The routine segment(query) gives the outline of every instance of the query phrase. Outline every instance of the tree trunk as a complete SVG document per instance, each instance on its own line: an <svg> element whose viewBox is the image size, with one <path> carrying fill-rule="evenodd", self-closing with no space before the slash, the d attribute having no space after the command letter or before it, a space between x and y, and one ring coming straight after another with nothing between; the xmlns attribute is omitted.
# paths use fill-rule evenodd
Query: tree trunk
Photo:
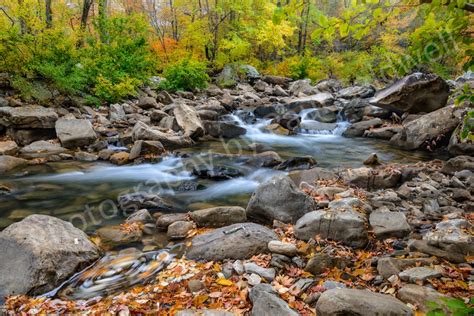
<svg viewBox="0 0 474 316"><path fill-rule="evenodd" d="M83 5L82 13L81 18L81 30L85 30L87 26L87 24L89 13L93 3L93 0L84 0Z"/></svg>
<svg viewBox="0 0 474 316"><path fill-rule="evenodd" d="M45 9L46 27L51 29L53 21L52 12L52 0L46 0L45 3Z"/></svg>

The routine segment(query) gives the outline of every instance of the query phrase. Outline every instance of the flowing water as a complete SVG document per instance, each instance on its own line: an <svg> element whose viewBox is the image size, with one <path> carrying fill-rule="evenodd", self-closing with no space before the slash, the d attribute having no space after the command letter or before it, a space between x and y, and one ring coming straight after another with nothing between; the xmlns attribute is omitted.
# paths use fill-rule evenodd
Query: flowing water
<svg viewBox="0 0 474 316"><path fill-rule="evenodd" d="M255 154L247 145L258 143L267 150L275 151L284 159L296 156L312 156L320 167L359 167L368 155L375 151L384 162L413 162L432 158L425 153L400 151L389 146L384 141L358 138L354 140L340 136L348 123L340 122L334 131L323 131L285 136L270 133L264 129L270 122L265 119L246 124L238 113L227 118L246 128L247 132L244 136L226 141L216 140L202 142L190 148L182 149L177 153L161 158L155 162L137 165L116 166L103 162L86 163L74 161L54 162L43 165L31 166L15 174L0 175L0 183L12 189L12 194L0 196L0 229L33 213L47 214L67 220L87 232L92 232L99 227L123 222L124 215L116 208L117 197L122 194L136 192L147 192L159 194L178 211L185 211L217 205L246 205L250 195L260 183L281 172L272 169L256 168L246 164L244 157ZM192 173L193 168L202 166L225 167L239 170L242 176L224 181L214 181L206 179L197 179ZM199 189L194 191L183 191L179 186L184 182L192 182L199 185ZM303 111L303 121L306 119Z"/></svg>

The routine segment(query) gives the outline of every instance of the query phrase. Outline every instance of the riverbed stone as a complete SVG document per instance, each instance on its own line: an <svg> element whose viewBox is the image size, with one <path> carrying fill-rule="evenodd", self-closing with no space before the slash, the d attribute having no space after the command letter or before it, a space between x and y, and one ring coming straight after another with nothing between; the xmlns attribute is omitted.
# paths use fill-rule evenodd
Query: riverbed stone
<svg viewBox="0 0 474 316"><path fill-rule="evenodd" d="M118 202L119 206L122 210L126 211L130 214L135 211L142 209L146 209L150 211L171 211L172 207L163 200L159 195L145 192L135 192L133 193L125 194L118 196Z"/></svg>
<svg viewBox="0 0 474 316"><path fill-rule="evenodd" d="M303 170L295 171L290 172L288 176L292 179L297 186L304 182L309 183L313 183L318 180L329 180L337 178L337 174L330 170L318 167L307 170Z"/></svg>
<svg viewBox="0 0 474 316"><path fill-rule="evenodd" d="M217 207L198 210L194 211L189 214L191 218L198 226L203 227L218 227L227 226L232 224L241 223L246 221L246 212L244 208L236 206L221 206Z"/></svg>
<svg viewBox="0 0 474 316"><path fill-rule="evenodd" d="M428 244L452 253L457 253L465 255L469 255L474 254L474 237L467 232L473 228L468 221L464 219L452 219L437 223L435 229L427 233L423 238L424 240L428 241Z"/></svg>
<svg viewBox="0 0 474 316"><path fill-rule="evenodd" d="M185 147L189 146L193 144L193 140L189 136L185 136L172 133L165 133L155 128L149 126L142 122L138 121L133 128L132 132L132 136L133 140L145 140L158 141L162 143L166 148L176 148Z"/></svg>
<svg viewBox="0 0 474 316"><path fill-rule="evenodd" d="M388 168L374 169L366 167L360 167L362 168L348 169L341 173L342 178L347 184L354 185L361 188L368 190L376 190L396 187L401 178L402 174L400 170L393 168Z"/></svg>
<svg viewBox="0 0 474 316"><path fill-rule="evenodd" d="M338 91L337 96L344 99L363 98L367 98L372 97L375 93L375 89L373 86L369 85L354 85L356 86L351 86L340 90Z"/></svg>
<svg viewBox="0 0 474 316"><path fill-rule="evenodd" d="M21 155L27 158L45 158L54 155L58 155L65 152L67 150L62 147L57 143L50 141L41 140L32 143L24 147L20 151Z"/></svg>
<svg viewBox="0 0 474 316"><path fill-rule="evenodd" d="M24 159L6 155L0 155L0 172L4 173L12 170L18 168L26 166L28 163L28 161Z"/></svg>
<svg viewBox="0 0 474 316"><path fill-rule="evenodd" d="M297 96L304 95L310 95L318 93L317 89L311 85L311 80L309 79L302 79L291 82L288 89L291 95Z"/></svg>
<svg viewBox="0 0 474 316"><path fill-rule="evenodd" d="M158 141L148 141L138 140L136 141L135 141L130 152L129 159L132 160L136 159L142 155L158 155L162 154L165 150L164 146Z"/></svg>
<svg viewBox="0 0 474 316"><path fill-rule="evenodd" d="M99 236L102 246L114 248L112 247L123 246L128 244L135 243L141 241L143 233L141 229L133 230L126 230L119 226L105 226L107 227L102 227L97 230L97 235Z"/></svg>
<svg viewBox="0 0 474 316"><path fill-rule="evenodd" d="M383 258L379 258L377 262L377 270L380 275L385 279L387 279L393 275L398 275L402 271L406 269L417 265L421 266L426 265L430 265L435 263L435 259L431 258L411 258L401 259L390 257L385 257Z"/></svg>
<svg viewBox="0 0 474 316"><path fill-rule="evenodd" d="M435 111L445 106L448 99L450 89L448 85L442 78L437 75L433 74L413 73L399 80L393 84L383 89L378 91L370 101L371 104L400 114L405 112L412 113L418 113L422 112L427 113Z"/></svg>
<svg viewBox="0 0 474 316"><path fill-rule="evenodd" d="M97 136L90 121L85 119L58 119L55 125L56 133L61 142L62 146L66 148L70 148L83 147L91 144L97 140Z"/></svg>
<svg viewBox="0 0 474 316"><path fill-rule="evenodd" d="M319 108L331 105L334 100L334 96L329 93L319 93L306 97L302 97L290 100L290 102L285 106L286 110L291 111L297 113L304 109L315 108Z"/></svg>
<svg viewBox="0 0 474 316"><path fill-rule="evenodd" d="M437 247L430 245L427 240L410 240L408 243L409 250L414 251L420 252L441 258L443 258L449 261L456 263L461 263L465 262L465 256L459 253L446 251Z"/></svg>
<svg viewBox="0 0 474 316"><path fill-rule="evenodd" d="M425 267L414 267L403 271L399 273L399 276L401 280L406 281L413 283L420 281L424 281L431 278L437 278L441 276L441 273L433 269Z"/></svg>
<svg viewBox="0 0 474 316"><path fill-rule="evenodd" d="M378 139L389 140L396 134L402 131L402 127L398 126L386 126L384 127L372 128L368 130L365 130L363 136L369 138L374 138Z"/></svg>
<svg viewBox="0 0 474 316"><path fill-rule="evenodd" d="M167 231L168 227L173 223L179 221L189 221L189 215L185 213L171 213L167 214L164 214L158 217L156 222L156 226L158 230L163 231Z"/></svg>
<svg viewBox="0 0 474 316"><path fill-rule="evenodd" d="M428 287L415 284L407 284L398 289L397 297L402 301L418 307L421 312L427 312L431 309L427 305L428 302L433 302L441 306L446 305L446 299L449 299L449 297L442 294L433 289Z"/></svg>
<svg viewBox="0 0 474 316"><path fill-rule="evenodd" d="M110 162L112 163L120 166L121 165L127 164L130 160L130 154L126 152L122 151L122 152L111 153L111 154L109 157Z"/></svg>
<svg viewBox="0 0 474 316"><path fill-rule="evenodd" d="M259 186L250 199L246 210L248 218L267 223L271 223L276 220L288 223L294 223L303 215L313 210L315 206L313 199L298 189L293 181L286 175L274 177Z"/></svg>
<svg viewBox="0 0 474 316"><path fill-rule="evenodd" d="M271 252L274 253L285 255L289 257L294 257L297 253L297 246L292 243L280 242L282 241L277 240L273 240L268 243L268 247Z"/></svg>
<svg viewBox="0 0 474 316"><path fill-rule="evenodd" d="M258 265L252 262L248 262L243 264L245 272L251 274L253 273L258 275L264 279L270 282L275 278L276 274L276 270L273 268L265 268Z"/></svg>
<svg viewBox="0 0 474 316"><path fill-rule="evenodd" d="M455 115L455 106L447 106L440 109L420 117L403 125L402 131L394 135L390 140L390 144L407 150L411 150L428 146L430 141L435 139L442 135L450 135L453 130L458 126L460 119L458 115Z"/></svg>
<svg viewBox="0 0 474 316"><path fill-rule="evenodd" d="M141 209L131 214L125 221L127 223L133 223L137 222L145 224L148 223L152 223L154 222L154 218L151 216L150 212L146 209Z"/></svg>
<svg viewBox="0 0 474 316"><path fill-rule="evenodd" d="M306 115L306 119L314 120L325 123L335 123L337 119L337 114L338 110L336 106L328 106L330 107L317 108L310 112Z"/></svg>
<svg viewBox="0 0 474 316"><path fill-rule="evenodd" d="M336 257L326 253L318 253L311 257L308 261L305 267L305 271L309 272L315 276L319 275L323 273L328 269L332 269L332 268L336 267L342 270L348 265L348 261L344 258Z"/></svg>
<svg viewBox="0 0 474 316"><path fill-rule="evenodd" d="M325 211L321 210L307 213L296 222L294 229L295 236L299 239L306 241L319 235L323 238L331 239L336 241L340 241L347 245L359 248L364 246L368 243L367 221L365 217L357 212L349 210L334 210Z"/></svg>
<svg viewBox="0 0 474 316"><path fill-rule="evenodd" d="M410 233L411 229L408 223L404 214L400 212L392 212L386 207L377 210L371 213L369 218L369 222L377 238L382 239L393 237L402 238L406 236Z"/></svg>
<svg viewBox="0 0 474 316"><path fill-rule="evenodd" d="M238 316L235 313L223 310L213 309L202 309L196 310L186 309L188 310L183 310L179 311L174 315L177 316Z"/></svg>
<svg viewBox="0 0 474 316"><path fill-rule="evenodd" d="M182 239L186 238L189 233L194 227L194 223L190 221L176 221L169 225L167 230L167 234L168 238L173 239Z"/></svg>
<svg viewBox="0 0 474 316"><path fill-rule="evenodd" d="M0 141L0 155L15 155L18 151L18 146L15 141L9 141Z"/></svg>
<svg viewBox="0 0 474 316"><path fill-rule="evenodd" d="M213 231L194 237L191 245L187 252L186 257L193 260L200 259L210 261L218 261L226 259L247 259L257 254L268 252L268 242L277 239L277 235L271 230L263 226L253 223L241 223L219 228Z"/></svg>
<svg viewBox="0 0 474 316"><path fill-rule="evenodd" d="M300 314L291 309L285 301L279 297L275 290L268 284L259 284L251 289L249 296L251 301L253 305L251 313L252 316L282 315L289 316L296 316Z"/></svg>
<svg viewBox="0 0 474 316"><path fill-rule="evenodd" d="M176 119L177 123L181 128L184 132L184 135L192 138L193 139L197 139L204 135L204 129L201 121L195 109L188 105L182 102L177 103L173 110L173 113Z"/></svg>
<svg viewBox="0 0 474 316"><path fill-rule="evenodd" d="M40 106L29 106L13 107L0 107L0 125L7 127L22 128L34 128L49 129L55 127L55 123L58 118L57 113L53 109Z"/></svg>
<svg viewBox="0 0 474 316"><path fill-rule="evenodd" d="M414 315L411 309L399 300L389 295L374 293L367 290L351 289L334 289L323 292L316 305L316 311L318 316L347 315L360 315L369 316L386 315L401 316Z"/></svg>
<svg viewBox="0 0 474 316"><path fill-rule="evenodd" d="M53 217L44 215L32 215L19 222L11 225L0 233L0 249L2 253L0 257L0 296L25 294L36 295L51 290L79 270L84 268L99 257L101 251L88 238L86 234L69 223Z"/></svg>
<svg viewBox="0 0 474 316"><path fill-rule="evenodd" d="M218 121L203 121L203 125L207 135L217 138L221 137L224 138L234 138L246 134L246 129L242 127L230 122Z"/></svg>
<svg viewBox="0 0 474 316"><path fill-rule="evenodd" d="M348 137L359 137L363 136L364 132L369 129L373 127L379 127L383 123L381 119L379 118L376 118L368 120L359 122L353 124L349 127L343 132L343 136Z"/></svg>
<svg viewBox="0 0 474 316"><path fill-rule="evenodd" d="M441 171L448 174L454 174L455 172L459 172L464 170L473 171L474 173L474 157L470 156L462 155L463 156L458 156L450 159L444 162L443 167Z"/></svg>

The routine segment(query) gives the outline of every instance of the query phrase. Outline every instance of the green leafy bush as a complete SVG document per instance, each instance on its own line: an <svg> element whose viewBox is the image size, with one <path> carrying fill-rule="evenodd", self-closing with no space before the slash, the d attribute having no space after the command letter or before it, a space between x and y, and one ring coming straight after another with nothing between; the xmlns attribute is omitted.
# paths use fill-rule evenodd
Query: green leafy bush
<svg viewBox="0 0 474 316"><path fill-rule="evenodd" d="M160 84L160 88L170 90L192 90L196 88L206 88L209 77L206 72L206 65L203 63L191 60L192 59L186 59L172 65L165 69L164 74L165 80Z"/></svg>
<svg viewBox="0 0 474 316"><path fill-rule="evenodd" d="M426 306L430 309L426 315L429 316L445 316L449 315L458 316L468 316L474 314L474 309L472 306L474 303L474 298L470 299L469 305L464 303L462 300L451 298L442 299L444 302L439 303L435 302L427 302Z"/></svg>

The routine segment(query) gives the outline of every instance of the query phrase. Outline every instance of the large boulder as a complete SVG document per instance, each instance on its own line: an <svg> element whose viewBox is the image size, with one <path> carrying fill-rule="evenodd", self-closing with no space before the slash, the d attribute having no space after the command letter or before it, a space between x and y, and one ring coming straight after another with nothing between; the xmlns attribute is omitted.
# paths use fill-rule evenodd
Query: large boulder
<svg viewBox="0 0 474 316"><path fill-rule="evenodd" d="M294 171L289 173L289 176L294 182L297 186L304 182L309 183L313 183L318 180L329 180L338 178L337 174L329 170L322 168L316 167L311 169L305 170Z"/></svg>
<svg viewBox="0 0 474 316"><path fill-rule="evenodd" d="M400 113L406 112L411 113L418 113L423 112L427 113L435 111L445 106L448 99L450 89L447 83L440 77L434 74L430 74L414 73L403 78L391 85L377 92L374 97L370 99L370 103L376 106Z"/></svg>
<svg viewBox="0 0 474 316"><path fill-rule="evenodd" d="M174 107L173 112L176 119L177 123L181 128L184 132L184 135L188 136L194 139L198 138L204 134L204 129L202 125L201 121L195 109L189 106L184 103L179 103Z"/></svg>
<svg viewBox="0 0 474 316"><path fill-rule="evenodd" d="M327 107L315 109L307 114L305 118L306 119L314 120L325 123L335 123L337 120L337 115L338 111L337 107L333 106L328 106L330 107Z"/></svg>
<svg viewBox="0 0 474 316"><path fill-rule="evenodd" d="M298 189L293 181L286 175L272 177L268 182L261 184L253 194L247 206L247 217L258 221L271 224L273 220L277 220L288 223L295 223L300 217L314 209L314 203L313 199Z"/></svg>
<svg viewBox="0 0 474 316"><path fill-rule="evenodd" d="M325 211L321 210L308 213L299 219L296 223L294 230L295 236L299 239L306 241L319 235L323 238L331 239L336 241L340 241L347 245L359 248L364 246L368 243L367 222L365 216L355 211L347 209L332 209Z"/></svg>
<svg viewBox="0 0 474 316"><path fill-rule="evenodd" d="M414 315L411 309L399 300L389 295L385 295L371 292L367 290L347 289L339 288L326 291L322 294L317 303L316 310L318 316L346 315L361 316L376 316L380 315L401 316L405 316Z"/></svg>
<svg viewBox="0 0 474 316"><path fill-rule="evenodd" d="M269 316L273 315L275 316L279 315L292 316L296 316L300 314L291 309L285 301L279 297L278 293L273 289L271 285L267 284L258 284L251 290L249 296L251 301L253 305L251 313L252 316Z"/></svg>
<svg viewBox="0 0 474 316"><path fill-rule="evenodd" d="M7 135L15 141L18 145L24 146L36 141L41 140L50 140L56 138L56 132L54 128L38 128L28 129L7 128Z"/></svg>
<svg viewBox="0 0 474 316"><path fill-rule="evenodd" d="M262 77L262 81L272 85L278 85L282 87L287 87L292 80L293 79L285 77L269 75L266 75Z"/></svg>
<svg viewBox="0 0 474 316"><path fill-rule="evenodd" d="M22 128L55 128L55 123L58 118L57 113L53 109L40 106L24 106L20 107L0 107L0 125L7 127Z"/></svg>
<svg viewBox="0 0 474 316"><path fill-rule="evenodd" d="M132 131L132 136L133 140L147 140L158 141L162 143L166 148L176 148L185 147L189 146L193 144L193 140L188 136L184 136L176 134L170 133L165 133L157 129L151 127L142 122L138 121L135 125Z"/></svg>
<svg viewBox="0 0 474 316"><path fill-rule="evenodd" d="M428 244L452 253L459 253L465 255L470 255L474 254L474 237L468 232L472 231L472 225L464 219L453 219L451 220L443 221L436 224L435 230L427 233L423 239L429 242Z"/></svg>
<svg viewBox="0 0 474 316"><path fill-rule="evenodd" d="M240 136L246 134L246 129L242 127L230 122L218 121L203 121L203 123L206 133L207 134L213 137L220 138L218 137L228 138L232 138Z"/></svg>
<svg viewBox="0 0 474 316"><path fill-rule="evenodd" d="M49 157L53 155L58 155L65 152L67 150L56 143L50 141L46 141L40 140L42 141L37 141L30 144L22 148L20 152L22 156L29 158L45 158Z"/></svg>
<svg viewBox="0 0 474 316"><path fill-rule="evenodd" d="M425 146L430 145L431 141L443 136L449 136L453 130L457 127L460 121L459 117L455 112L456 108L452 106L448 106L422 116L404 125L402 131L391 138L390 143L395 146L410 150L416 149Z"/></svg>
<svg viewBox="0 0 474 316"><path fill-rule="evenodd" d="M329 93L320 93L306 97L302 97L290 100L288 104L284 107L289 111L293 111L297 113L304 109L315 108L319 108L331 105L334 100L334 96Z"/></svg>
<svg viewBox="0 0 474 316"><path fill-rule="evenodd" d="M364 85L360 86L356 85L339 90L337 94L338 97L346 99L361 98L367 98L372 97L375 93L375 89L373 86L369 85Z"/></svg>
<svg viewBox="0 0 474 316"><path fill-rule="evenodd" d="M57 135L60 140L62 145L67 148L73 148L86 146L93 143L97 138L97 136L90 121L85 119L59 119L56 123L55 127Z"/></svg>
<svg viewBox="0 0 474 316"><path fill-rule="evenodd" d="M226 259L247 259L257 254L268 252L268 242L272 240L278 239L277 235L271 230L263 226L253 223L241 223L219 228L213 231L194 237L191 245L187 252L186 257L193 260L201 259L208 261L218 261Z"/></svg>
<svg viewBox="0 0 474 316"><path fill-rule="evenodd" d="M348 121L352 123L361 121L364 117L366 114L367 110L370 106L370 105L367 100L368 99L354 98L356 99L351 99L351 100L344 104L344 106L341 112L343 118Z"/></svg>
<svg viewBox="0 0 474 316"><path fill-rule="evenodd" d="M305 95L309 95L318 93L317 89L311 85L311 80L307 79L303 79L301 80L297 80L293 82L289 85L289 91L291 95L293 95L298 96L302 94Z"/></svg>
<svg viewBox="0 0 474 316"><path fill-rule="evenodd" d="M32 215L19 222L11 225L0 233L0 250L2 254L0 258L0 298L8 295L29 294L33 295L40 294L53 289L75 272L85 267L98 258L101 253L96 245L89 240L86 234L69 223L56 218L44 215Z"/></svg>
<svg viewBox="0 0 474 316"><path fill-rule="evenodd" d="M27 160L11 156L5 155L0 155L0 173L2 173L10 171L16 169L14 168L19 168L27 165L28 161Z"/></svg>
<svg viewBox="0 0 474 316"><path fill-rule="evenodd" d="M399 170L390 168L374 169L366 167L360 167L362 168L349 169L341 173L341 177L347 184L354 185L361 188L368 190L375 190L387 188L392 188L396 186L399 182L403 173Z"/></svg>
<svg viewBox="0 0 474 316"><path fill-rule="evenodd" d="M383 208L371 213L369 218L369 222L377 238L384 239L384 238L395 237L402 238L406 236L410 233L411 229L408 223L404 214L400 212L392 212L385 208Z"/></svg>
<svg viewBox="0 0 474 316"><path fill-rule="evenodd" d="M246 222L246 213L244 208L236 206L221 206L212 208L197 210L190 213L191 218L198 226L203 227L220 227L238 223Z"/></svg>
<svg viewBox="0 0 474 316"><path fill-rule="evenodd" d="M217 76L216 80L216 84L220 87L226 88L230 87L234 87L237 83L242 81L255 82L260 79L260 75L256 68L252 66L248 65L244 65L236 63L230 64L225 65L221 73Z"/></svg>
<svg viewBox="0 0 474 316"><path fill-rule="evenodd" d="M18 145L15 143L17 142L6 140L8 141L0 141L0 155L15 155L18 151Z"/></svg>

